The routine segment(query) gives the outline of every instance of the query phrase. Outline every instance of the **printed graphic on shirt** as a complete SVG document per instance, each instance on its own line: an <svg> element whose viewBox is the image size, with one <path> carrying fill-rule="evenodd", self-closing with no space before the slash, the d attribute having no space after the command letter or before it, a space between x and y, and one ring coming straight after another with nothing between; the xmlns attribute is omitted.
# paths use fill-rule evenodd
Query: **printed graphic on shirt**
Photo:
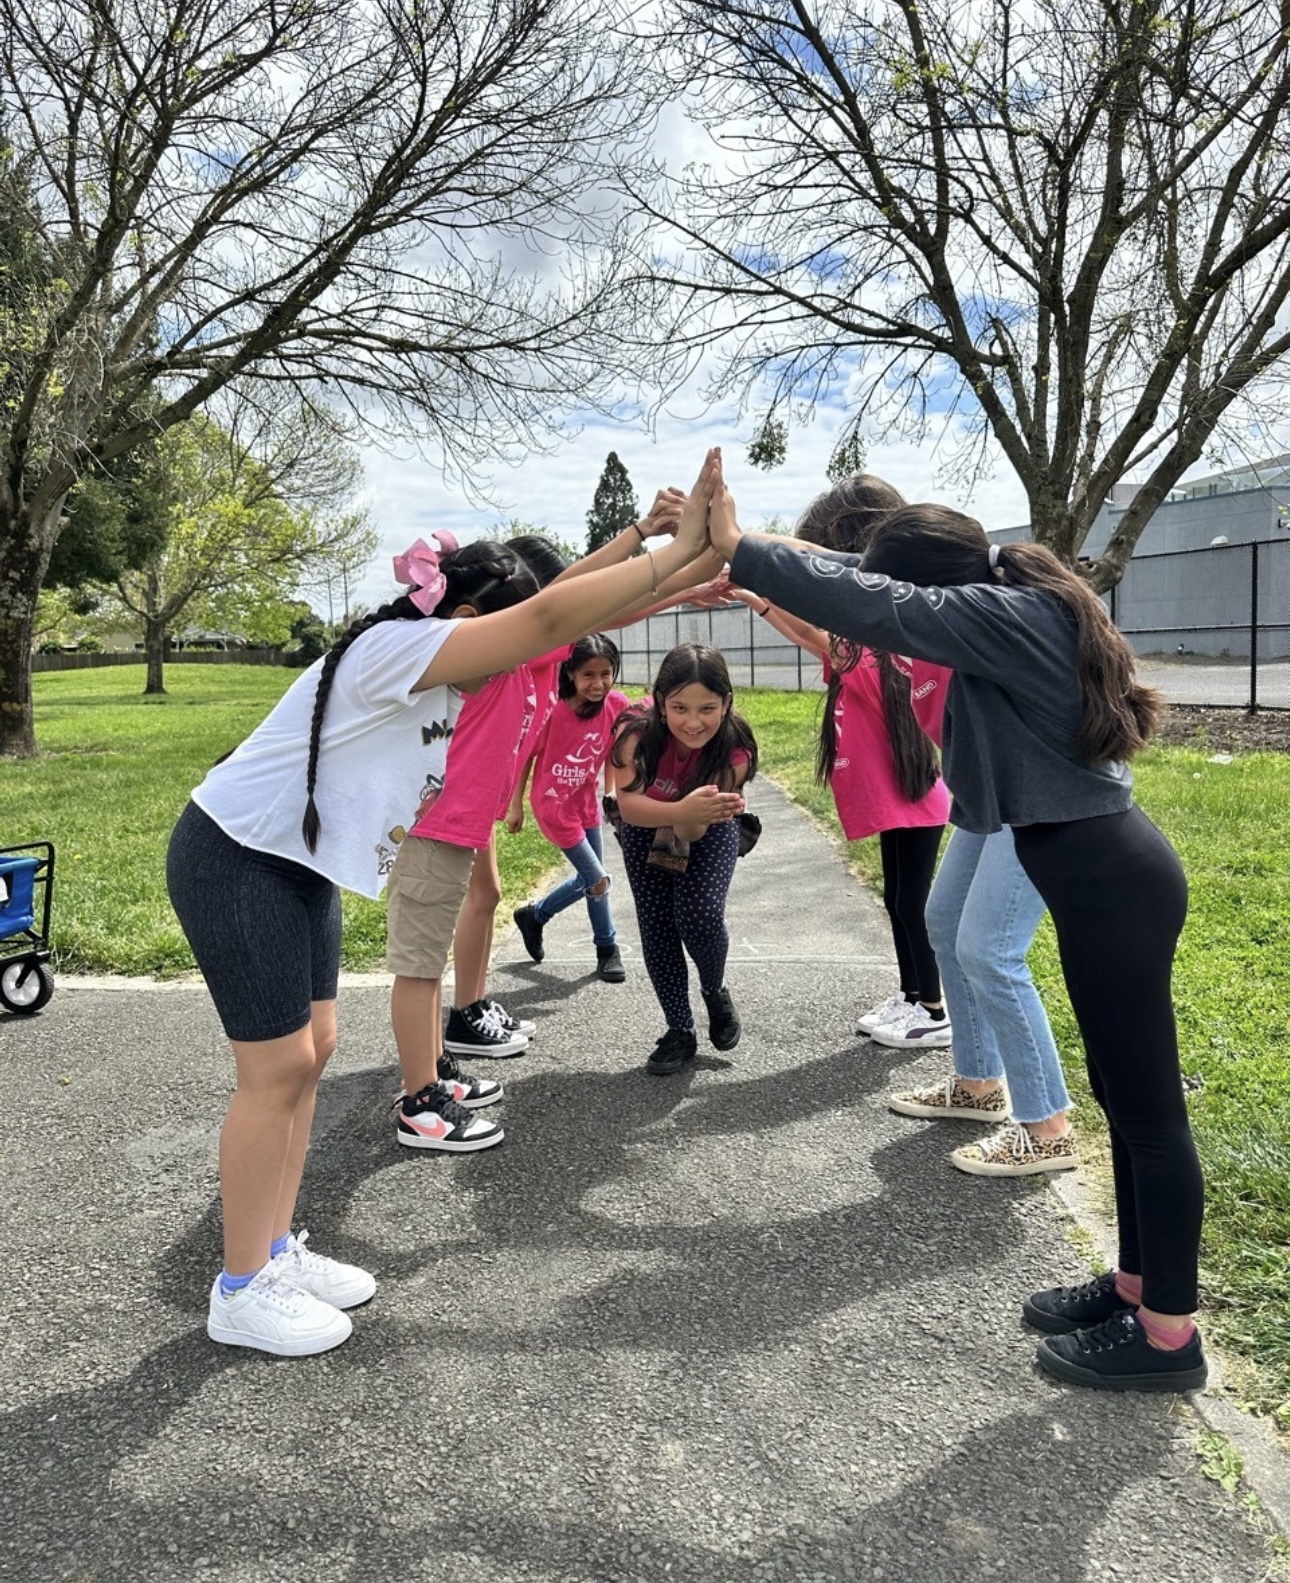
<svg viewBox="0 0 1290 1583"><path fill-rule="evenodd" d="M455 726L446 721L435 720L430 726L421 726L421 736L423 745L430 745L436 742L450 740L454 733Z"/></svg>
<svg viewBox="0 0 1290 1583"><path fill-rule="evenodd" d="M807 558L809 567L814 574L822 578L835 578L841 576L846 572L847 568L843 563L814 556L809 554Z"/></svg>

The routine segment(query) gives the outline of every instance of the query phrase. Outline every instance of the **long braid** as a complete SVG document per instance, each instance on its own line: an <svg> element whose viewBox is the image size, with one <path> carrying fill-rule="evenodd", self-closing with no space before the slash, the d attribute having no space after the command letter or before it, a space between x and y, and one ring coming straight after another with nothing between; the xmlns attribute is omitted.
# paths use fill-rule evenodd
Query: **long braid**
<svg viewBox="0 0 1290 1583"><path fill-rule="evenodd" d="M405 594L353 622L323 658L312 711L306 778L306 802L301 829L308 852L315 853L322 825L315 800L323 722L336 669L347 650L360 635L383 622L440 619L465 604L484 616L516 605L538 592L538 582L527 564L507 547L492 541L477 541L447 553L439 563L448 584L437 609L429 617Z"/></svg>
<svg viewBox="0 0 1290 1583"><path fill-rule="evenodd" d="M322 725L335 673L341 658L359 635L384 621L421 619L423 615L406 595L401 597L355 620L323 657L312 711L306 781L307 797L301 832L309 853L316 852L321 826L314 795L316 787Z"/></svg>

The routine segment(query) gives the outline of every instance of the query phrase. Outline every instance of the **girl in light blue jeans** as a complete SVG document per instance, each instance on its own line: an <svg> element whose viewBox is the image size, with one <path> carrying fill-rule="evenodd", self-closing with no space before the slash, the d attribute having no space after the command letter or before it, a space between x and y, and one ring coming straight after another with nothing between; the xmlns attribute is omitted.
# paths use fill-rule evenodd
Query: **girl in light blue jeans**
<svg viewBox="0 0 1290 1583"><path fill-rule="evenodd" d="M1079 1157L1065 1116L1070 1101L1048 1019L1029 972L1026 956L1046 907L1018 861L1011 828L984 836L955 828L947 846L927 904L926 923L937 958L954 1033L955 1072L940 1085L892 1095L891 1109L911 1116L1008 1123L981 1142L955 1149L950 1160L961 1170L980 1175L1025 1175L1074 1168ZM1007 1122L1010 1095L1013 1121Z"/></svg>

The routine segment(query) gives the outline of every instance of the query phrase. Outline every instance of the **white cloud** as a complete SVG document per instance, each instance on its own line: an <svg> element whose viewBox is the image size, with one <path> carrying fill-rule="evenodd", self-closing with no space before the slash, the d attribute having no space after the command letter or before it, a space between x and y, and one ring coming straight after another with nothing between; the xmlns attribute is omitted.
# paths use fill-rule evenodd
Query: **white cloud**
<svg viewBox="0 0 1290 1583"><path fill-rule="evenodd" d="M839 413L822 409L811 426L791 431L787 463L769 474L749 466L745 456L753 421L730 407L706 408L698 395L674 399L649 432L642 426L595 418L548 455L531 455L516 467L499 471L491 482L490 502L472 502L462 490L445 482L436 462L404 452L396 457L371 448L365 455L368 502L382 541L380 555L357 597L370 604L394 592L389 560L419 536L446 527L465 540L486 536L498 522L517 517L572 543L584 543L586 518L608 452L615 450L627 468L643 511L658 487L691 485L709 445L723 445L727 475L745 526L756 527L773 515L795 519L818 491L828 487L826 467L837 436ZM930 439L924 444L897 442L871 446L867 467L914 500L935 499L971 512L989 527L1014 526L1029 520L1024 492L1010 466L1000 458L995 476L978 483L971 495L936 487L937 445Z"/></svg>

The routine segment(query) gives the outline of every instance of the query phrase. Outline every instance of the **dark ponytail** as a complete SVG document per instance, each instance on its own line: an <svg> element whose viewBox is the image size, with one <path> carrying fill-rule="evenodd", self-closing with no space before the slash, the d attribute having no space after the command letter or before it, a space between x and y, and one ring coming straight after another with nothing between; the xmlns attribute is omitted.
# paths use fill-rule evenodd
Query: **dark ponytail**
<svg viewBox="0 0 1290 1583"><path fill-rule="evenodd" d="M505 546L491 541L477 541L444 554L439 564L447 584L444 595L429 617L404 594L355 621L334 643L321 662L312 715L306 777L307 800L302 822L302 835L309 853L316 852L321 826L315 799L322 726L336 669L351 645L365 632L384 622L448 618L463 605L468 605L482 616L515 606L539 591L535 577L524 561Z"/></svg>
<svg viewBox="0 0 1290 1583"><path fill-rule="evenodd" d="M901 793L909 802L916 802L929 794L939 775L939 760L933 744L922 729L913 713L910 681L886 653L871 651L878 669L885 724ZM830 784L836 763L837 745L836 711L845 675L862 661L861 646L835 638L830 645L829 674L816 759L816 780L822 785Z"/></svg>
<svg viewBox="0 0 1290 1583"><path fill-rule="evenodd" d="M1082 697L1081 721L1076 744L1081 755L1091 763L1125 760L1144 747L1157 726L1164 704L1160 692L1137 681L1134 653L1089 585L1044 547L1027 542L995 546L992 565L990 543L980 523L948 508L917 504L893 513L877 528L864 560L865 569L924 586L958 586L993 583L1042 591L1062 601L1076 623L1076 670Z"/></svg>

